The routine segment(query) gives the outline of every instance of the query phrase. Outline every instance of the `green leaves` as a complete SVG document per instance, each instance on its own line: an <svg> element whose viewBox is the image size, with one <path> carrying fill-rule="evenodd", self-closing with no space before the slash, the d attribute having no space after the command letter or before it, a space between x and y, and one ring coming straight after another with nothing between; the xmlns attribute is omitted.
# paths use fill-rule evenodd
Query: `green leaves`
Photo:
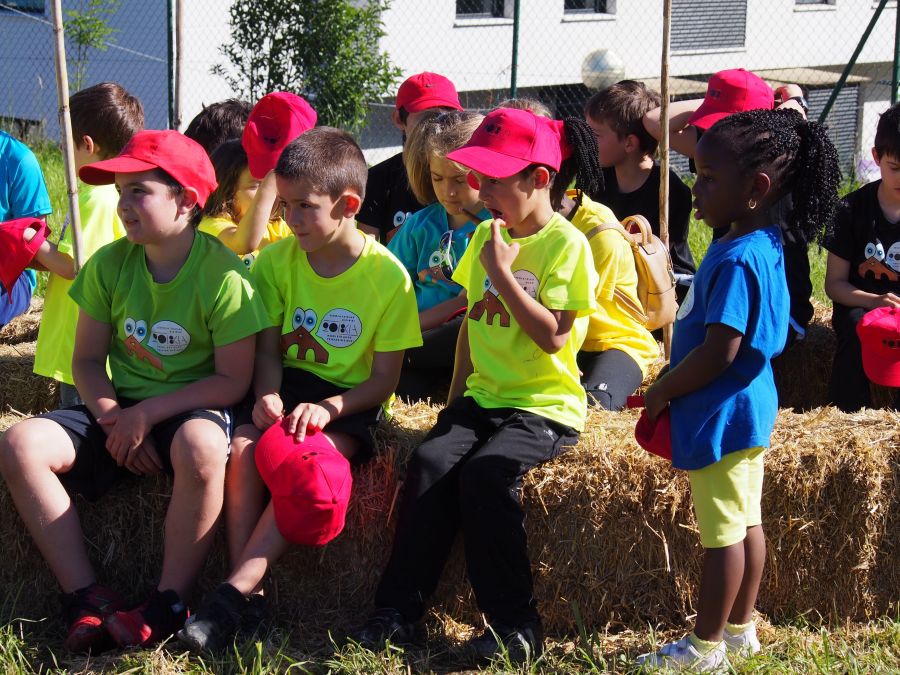
<svg viewBox="0 0 900 675"><path fill-rule="evenodd" d="M108 40L117 30L109 26L107 21L118 9L120 0L81 0L79 7L65 11L66 18L64 22L66 38L75 44L75 53L73 73L71 80L71 90L76 91L82 89L85 80L89 49L105 51L108 45Z"/></svg>

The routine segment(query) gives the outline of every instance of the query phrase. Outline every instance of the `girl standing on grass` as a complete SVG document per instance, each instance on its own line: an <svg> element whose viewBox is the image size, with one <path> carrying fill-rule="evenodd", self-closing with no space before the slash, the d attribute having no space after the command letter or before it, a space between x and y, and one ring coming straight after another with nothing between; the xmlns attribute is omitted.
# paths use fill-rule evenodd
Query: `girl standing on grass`
<svg viewBox="0 0 900 675"><path fill-rule="evenodd" d="M811 241L834 216L840 175L836 152L823 127L790 110L756 110L727 116L702 136L696 148L697 179L693 189L697 217L713 228L729 227L726 235L712 242L679 312L672 341L671 369L649 389L644 400L651 420L670 405L673 465L689 472L693 502L705 555L694 632L639 659L639 663L710 671L724 666L727 652L754 654L760 649L752 616L765 560L765 543L760 514L764 456L779 408L770 361L785 345L789 319L789 300L780 229L768 217L769 207L790 192L794 205L788 226Z"/></svg>

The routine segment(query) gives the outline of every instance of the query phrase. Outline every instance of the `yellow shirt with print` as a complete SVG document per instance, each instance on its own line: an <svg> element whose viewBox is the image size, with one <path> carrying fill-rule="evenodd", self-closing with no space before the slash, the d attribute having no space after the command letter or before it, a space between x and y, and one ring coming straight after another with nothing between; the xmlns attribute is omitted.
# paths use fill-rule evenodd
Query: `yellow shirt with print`
<svg viewBox="0 0 900 675"><path fill-rule="evenodd" d="M468 301L467 324L473 372L467 379L465 395L472 397L483 408L516 408L546 417L578 431L583 431L586 412L586 396L580 380L576 357L586 333L588 318L595 309L596 277L586 239L561 215L555 213L545 226L532 236L514 239L521 247L510 269L524 290L548 309L576 311L577 316L567 341L557 353L549 354L540 348L517 323L493 287L479 258L480 251L491 235L491 221L485 221L479 225L453 276L453 280L466 288ZM504 241L512 242L508 230L501 230Z"/></svg>
<svg viewBox="0 0 900 675"><path fill-rule="evenodd" d="M269 245L293 235L289 227L283 219L279 219L267 222L266 231L257 249L249 253L239 255L245 265L249 269L259 252ZM198 225L198 229L218 238L224 230L238 226L234 221L226 217L205 216Z"/></svg>
<svg viewBox="0 0 900 675"><path fill-rule="evenodd" d="M375 352L392 352L420 346L422 341L415 295L410 277L399 261L381 244L359 232L365 240L362 254L347 270L334 277L321 277L310 265L306 254L293 237L270 245L262 251L251 269L252 277L266 309L270 326L280 327L283 367L306 370L335 385L345 388L355 387L370 377Z"/></svg>
<svg viewBox="0 0 900 675"><path fill-rule="evenodd" d="M34 372L70 385L74 384L71 368L79 310L77 303L68 296L73 281L50 272L46 290L34 361ZM81 221L82 249L86 260L105 245L125 236L124 229L117 213L118 193L114 185L92 186L79 182L78 198ZM74 257L71 227L68 227L58 244L59 250Z"/></svg>
<svg viewBox="0 0 900 675"><path fill-rule="evenodd" d="M597 291L597 308L590 318L587 336L582 347L583 352L600 352L613 348L624 352L636 362L646 377L649 365L659 357L659 345L650 332L629 314L621 309L615 299L614 292L617 288L639 305L637 297L637 274L632 251L627 241L617 230L606 230L592 236L588 240L599 280ZM571 222L585 235L604 223L618 222L613 213L605 206L583 195L581 204L571 217Z"/></svg>

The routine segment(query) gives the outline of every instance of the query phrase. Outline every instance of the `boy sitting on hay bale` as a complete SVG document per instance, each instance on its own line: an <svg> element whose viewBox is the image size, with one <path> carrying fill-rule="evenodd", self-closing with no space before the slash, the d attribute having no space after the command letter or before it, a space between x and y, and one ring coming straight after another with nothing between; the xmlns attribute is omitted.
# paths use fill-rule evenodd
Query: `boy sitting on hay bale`
<svg viewBox="0 0 900 675"><path fill-rule="evenodd" d="M223 500L223 485L230 430L228 407L238 402L250 385L256 334L265 324L264 314L239 260L214 238L194 231L201 207L215 186L214 171L202 147L175 131L143 131L134 136L117 157L81 167L80 178L89 185L115 182L120 194L118 209L127 236L98 250L80 272L70 292L80 309L73 361L74 380L86 404L40 415L15 425L0 440L0 467L18 512L63 590L63 613L69 629L64 645L72 651L97 651L113 640L121 646L147 646L169 637L187 616L183 599L192 590L212 543ZM139 475L173 472L175 478L166 521L163 565L159 583L143 604L126 611L118 593L98 583L88 557L71 493L97 500L126 470Z"/></svg>

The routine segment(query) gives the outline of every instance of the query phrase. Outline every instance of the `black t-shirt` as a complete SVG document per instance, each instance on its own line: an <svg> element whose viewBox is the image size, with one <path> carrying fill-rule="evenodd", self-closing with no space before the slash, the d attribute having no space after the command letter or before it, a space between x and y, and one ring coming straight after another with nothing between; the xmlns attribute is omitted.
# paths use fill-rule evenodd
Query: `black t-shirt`
<svg viewBox="0 0 900 675"><path fill-rule="evenodd" d="M900 293L900 223L890 223L885 217L878 202L877 193L881 180L868 184L849 194L843 199L836 215L833 229L826 235L823 245L827 250L850 263L848 282L863 291L875 294Z"/></svg>
<svg viewBox="0 0 900 675"><path fill-rule="evenodd" d="M422 209L422 205L418 202L409 185L401 152L368 169L366 195L357 217L359 222L379 230L381 242L386 242L387 234L403 224L410 214Z"/></svg>
<svg viewBox="0 0 900 675"><path fill-rule="evenodd" d="M654 233L659 237L659 188L661 175L659 166L655 165L642 186L632 192L624 193L619 190L614 167L603 168L605 187L604 191L596 195L595 199L610 208L619 220L631 215L639 214L647 219ZM669 246L675 273L693 274L697 269L688 244L688 235L692 200L691 191L671 169L669 175Z"/></svg>

